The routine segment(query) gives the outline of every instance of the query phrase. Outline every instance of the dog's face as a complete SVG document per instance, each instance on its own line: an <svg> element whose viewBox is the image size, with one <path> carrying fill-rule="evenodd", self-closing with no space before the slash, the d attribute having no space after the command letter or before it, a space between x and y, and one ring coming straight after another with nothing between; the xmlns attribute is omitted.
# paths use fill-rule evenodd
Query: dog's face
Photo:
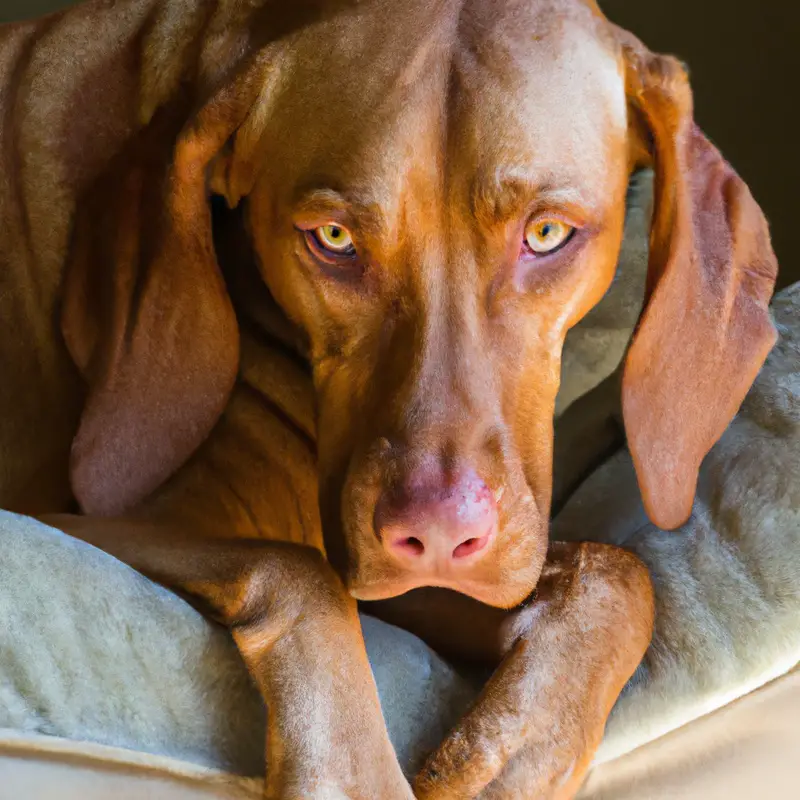
<svg viewBox="0 0 800 800"><path fill-rule="evenodd" d="M91 513L122 514L162 485L203 442L227 404L238 368L238 323L215 257L208 203L209 189L245 206L247 228L270 293L307 336L317 398L320 498L327 553L357 598L382 599L422 585L448 586L492 605L511 606L525 598L537 581L545 551L551 484L552 421L564 334L599 300L611 281L622 236L625 190L633 168L654 168L654 206L645 308L625 360L621 395L626 433L648 515L663 528L675 528L690 515L700 462L731 420L776 337L767 309L777 270L765 219L743 182L694 124L688 78L676 59L655 54L604 19L592 0L307 0L282 10L255 2L208 40L199 62L208 73L195 111L154 114L193 46L177 52L157 35L144 55L142 117L150 120L79 209L67 272L62 330L90 390L72 452L72 486L81 506Z"/></svg>
<svg viewBox="0 0 800 800"><path fill-rule="evenodd" d="M350 591L360 599L381 599L424 585L448 586L495 606L519 603L536 584L547 542L554 407L564 335L601 297L612 278L622 234L625 192L631 167L623 64L591 11L574 3L565 25L565 8L544 11L535 3L510 4L504 9L483 3L459 18L406 8L415 25L407 27L392 48L384 44L404 15L360 16L337 32L323 59L309 57L321 44L312 34L301 40L290 78L271 103L270 120L262 135L265 166L249 198L250 227L265 279L281 306L307 332L318 399L321 496L328 554L343 567Z"/></svg>

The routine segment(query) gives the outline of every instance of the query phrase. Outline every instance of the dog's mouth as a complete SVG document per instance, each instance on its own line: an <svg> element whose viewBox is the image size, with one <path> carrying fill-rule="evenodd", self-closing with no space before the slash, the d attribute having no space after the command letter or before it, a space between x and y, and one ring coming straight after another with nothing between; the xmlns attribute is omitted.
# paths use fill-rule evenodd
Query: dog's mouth
<svg viewBox="0 0 800 800"><path fill-rule="evenodd" d="M442 588L462 594L487 605L500 608L513 608L525 600L536 587L544 562L547 544L547 538L533 537L524 542L514 542L513 548L491 547L483 565L471 564L468 556L464 564L442 569L432 565L430 569L406 569L375 554L360 558L343 576L348 591L354 599L366 602L388 600L415 590L425 588Z"/></svg>
<svg viewBox="0 0 800 800"><path fill-rule="evenodd" d="M413 580L348 586L350 595L358 601L369 602L389 600L417 589L428 588L441 588L458 592L486 605L499 608L514 608L524 601L534 591L538 578L537 574L537 579L526 581L518 586L490 586L475 582L425 581Z"/></svg>
<svg viewBox="0 0 800 800"><path fill-rule="evenodd" d="M512 608L517 606L530 596L537 584L541 569L531 565L524 573L514 577L506 582L491 582L474 579L423 578L413 575L392 579L347 581L347 587L351 596L358 601L371 602L391 599L417 589L428 588L440 588L457 592L487 605L499 608Z"/></svg>

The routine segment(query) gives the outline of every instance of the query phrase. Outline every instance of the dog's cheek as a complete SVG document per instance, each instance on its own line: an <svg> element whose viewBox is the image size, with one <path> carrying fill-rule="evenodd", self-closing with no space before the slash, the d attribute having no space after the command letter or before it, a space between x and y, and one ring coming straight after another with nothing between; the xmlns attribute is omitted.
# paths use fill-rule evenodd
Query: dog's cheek
<svg viewBox="0 0 800 800"><path fill-rule="evenodd" d="M525 480L539 512L544 515L548 514L552 488L553 422L556 398L560 379L560 347L554 346L550 348L537 348L537 352L529 354L519 373L513 390L507 418L509 422Z"/></svg>

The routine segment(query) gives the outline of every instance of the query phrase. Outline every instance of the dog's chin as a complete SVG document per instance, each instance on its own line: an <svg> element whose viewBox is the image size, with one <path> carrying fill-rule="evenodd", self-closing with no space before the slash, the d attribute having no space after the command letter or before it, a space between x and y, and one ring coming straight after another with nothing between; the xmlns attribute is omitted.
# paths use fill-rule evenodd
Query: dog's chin
<svg viewBox="0 0 800 800"><path fill-rule="evenodd" d="M385 578L371 581L354 577L346 581L347 588L351 596L358 601L371 602L391 599L416 589L427 588L443 588L463 594L488 606L507 609L514 608L526 600L535 589L541 570L541 563L528 569L517 572L500 581L460 580L446 580L416 579L412 576Z"/></svg>

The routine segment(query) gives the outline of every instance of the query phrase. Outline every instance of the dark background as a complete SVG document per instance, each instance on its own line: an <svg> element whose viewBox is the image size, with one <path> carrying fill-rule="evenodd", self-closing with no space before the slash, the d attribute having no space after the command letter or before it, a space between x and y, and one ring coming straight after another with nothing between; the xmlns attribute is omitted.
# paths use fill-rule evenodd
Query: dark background
<svg viewBox="0 0 800 800"><path fill-rule="evenodd" d="M800 226L800 144L796 127L790 123L790 115L797 116L800 99L800 3L795 0L762 0L758 3L737 3L733 0L599 0L604 11L612 20L636 33L652 50L673 53L689 64L695 97L696 120L748 183L756 199L764 209L772 226L773 242L781 264L780 286L800 279L800 259L793 251L792 233ZM0 0L0 22L31 17L71 4L71 0Z"/></svg>

